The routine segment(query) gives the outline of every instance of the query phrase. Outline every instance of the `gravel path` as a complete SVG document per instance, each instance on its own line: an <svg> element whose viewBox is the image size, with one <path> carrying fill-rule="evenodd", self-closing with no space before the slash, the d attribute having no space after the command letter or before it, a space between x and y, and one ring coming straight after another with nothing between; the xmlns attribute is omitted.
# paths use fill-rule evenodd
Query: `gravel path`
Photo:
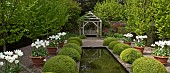
<svg viewBox="0 0 170 73"><path fill-rule="evenodd" d="M29 56L31 55L31 50L32 52L31 47L32 46L25 46L27 47L20 48L24 53L24 55L21 59L21 63L24 67L24 70L20 73L42 73L41 70L42 72L42 67L38 68L34 67L31 60ZM83 40L83 45L81 46L92 47L99 47L103 46L102 43L103 43L103 39L99 38L98 38L93 37L89 38ZM123 62L120 60L118 55L115 55L115 56L122 65L126 67L125 68L131 72L130 69L131 71L131 65ZM152 57L151 54L151 52L152 48L148 47L146 47L144 51L144 56L147 56ZM168 63L165 65L168 72L169 73L170 73L170 62L168 59ZM47 58L49 58L48 56Z"/></svg>

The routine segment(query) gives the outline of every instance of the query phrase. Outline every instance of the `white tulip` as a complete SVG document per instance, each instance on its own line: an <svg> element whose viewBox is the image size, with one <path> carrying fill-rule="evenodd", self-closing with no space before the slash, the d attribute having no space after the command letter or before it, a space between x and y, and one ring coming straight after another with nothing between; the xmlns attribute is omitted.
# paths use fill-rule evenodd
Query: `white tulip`
<svg viewBox="0 0 170 73"><path fill-rule="evenodd" d="M46 59L42 60L45 61L46 61Z"/></svg>
<svg viewBox="0 0 170 73"><path fill-rule="evenodd" d="M3 66L4 64L4 62L0 62L0 66Z"/></svg>
<svg viewBox="0 0 170 73"><path fill-rule="evenodd" d="M13 55L13 58L17 59L18 57L18 55Z"/></svg>
<svg viewBox="0 0 170 73"><path fill-rule="evenodd" d="M32 48L33 47L37 45L34 43L31 44Z"/></svg>
<svg viewBox="0 0 170 73"><path fill-rule="evenodd" d="M152 48L153 47L157 46L155 44L151 44Z"/></svg>
<svg viewBox="0 0 170 73"><path fill-rule="evenodd" d="M19 60L15 60L15 64L18 64L19 62Z"/></svg>
<svg viewBox="0 0 170 73"><path fill-rule="evenodd" d="M15 53L19 56L23 56L23 52L20 50L14 50Z"/></svg>
<svg viewBox="0 0 170 73"><path fill-rule="evenodd" d="M0 53L0 59L4 59L5 57L6 56L2 54L4 53Z"/></svg>
<svg viewBox="0 0 170 73"><path fill-rule="evenodd" d="M13 55L13 52L12 51L7 51L3 53L6 55L11 55L9 56Z"/></svg>

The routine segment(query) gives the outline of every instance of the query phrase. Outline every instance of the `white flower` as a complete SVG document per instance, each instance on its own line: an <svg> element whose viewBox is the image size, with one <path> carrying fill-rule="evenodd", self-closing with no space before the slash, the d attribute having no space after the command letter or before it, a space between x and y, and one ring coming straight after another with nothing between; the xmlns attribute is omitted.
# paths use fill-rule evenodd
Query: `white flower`
<svg viewBox="0 0 170 73"><path fill-rule="evenodd" d="M126 37L132 37L134 36L130 33L128 33L123 35Z"/></svg>
<svg viewBox="0 0 170 73"><path fill-rule="evenodd" d="M0 66L3 66L4 62L0 62Z"/></svg>
<svg viewBox="0 0 170 73"><path fill-rule="evenodd" d="M15 60L15 64L18 64L19 62L19 60Z"/></svg>
<svg viewBox="0 0 170 73"><path fill-rule="evenodd" d="M13 52L12 51L7 51L3 53L6 55L11 55L9 56L13 55Z"/></svg>
<svg viewBox="0 0 170 73"><path fill-rule="evenodd" d="M157 46L155 44L151 44L152 48L153 47Z"/></svg>
<svg viewBox="0 0 170 73"><path fill-rule="evenodd" d="M143 38L147 38L147 35L144 35Z"/></svg>
<svg viewBox="0 0 170 73"><path fill-rule="evenodd" d="M18 55L13 55L13 58L17 59L18 57Z"/></svg>
<svg viewBox="0 0 170 73"><path fill-rule="evenodd" d="M64 32L62 32L61 35L63 35L63 36L67 34Z"/></svg>
<svg viewBox="0 0 170 73"><path fill-rule="evenodd" d="M45 61L46 61L46 59L42 60Z"/></svg>
<svg viewBox="0 0 170 73"><path fill-rule="evenodd" d="M6 56L2 54L4 53L0 53L0 59L4 59L5 57Z"/></svg>
<svg viewBox="0 0 170 73"><path fill-rule="evenodd" d="M15 61L12 59L7 62L13 63Z"/></svg>
<svg viewBox="0 0 170 73"><path fill-rule="evenodd" d="M63 34L62 33L58 33L59 36Z"/></svg>
<svg viewBox="0 0 170 73"><path fill-rule="evenodd" d="M15 53L19 56L23 56L23 52L20 50L14 50Z"/></svg>
<svg viewBox="0 0 170 73"><path fill-rule="evenodd" d="M37 45L34 43L31 44L32 48L33 47Z"/></svg>

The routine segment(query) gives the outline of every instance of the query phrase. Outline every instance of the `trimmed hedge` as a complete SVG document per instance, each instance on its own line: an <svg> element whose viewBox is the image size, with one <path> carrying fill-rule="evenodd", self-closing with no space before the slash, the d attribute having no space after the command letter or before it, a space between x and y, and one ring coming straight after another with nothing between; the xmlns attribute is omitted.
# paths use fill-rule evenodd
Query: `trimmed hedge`
<svg viewBox="0 0 170 73"><path fill-rule="evenodd" d="M110 43L108 46L109 49L113 49L113 47L117 44L122 43L118 41L113 41L111 42Z"/></svg>
<svg viewBox="0 0 170 73"><path fill-rule="evenodd" d="M74 43L80 46L82 45L76 40L68 40L67 43Z"/></svg>
<svg viewBox="0 0 170 73"><path fill-rule="evenodd" d="M117 41L117 39L113 37L109 37L105 38L103 42L103 46L108 46L110 42L115 41Z"/></svg>
<svg viewBox="0 0 170 73"><path fill-rule="evenodd" d="M67 48L71 48L76 49L81 55L82 53L82 48L78 45L74 43L67 43L67 45L66 43L62 49Z"/></svg>
<svg viewBox="0 0 170 73"><path fill-rule="evenodd" d="M121 44L116 44L113 48L113 50L112 50L114 54L120 55L120 53L124 50L128 48L130 48L130 46L126 44L120 43Z"/></svg>
<svg viewBox="0 0 170 73"><path fill-rule="evenodd" d="M141 52L133 48L128 48L124 50L123 50L120 55L120 59L125 62L132 64L135 60L143 56Z"/></svg>
<svg viewBox="0 0 170 73"><path fill-rule="evenodd" d="M163 64L156 60L152 58L146 57L142 57L137 59L132 63L132 73L167 73L166 69Z"/></svg>
<svg viewBox="0 0 170 73"><path fill-rule="evenodd" d="M46 61L42 71L45 73L51 73L49 72L54 73L78 73L78 69L77 64L73 59L68 56L60 55L53 57Z"/></svg>
<svg viewBox="0 0 170 73"><path fill-rule="evenodd" d="M79 37L71 37L66 41L74 40L78 41L80 44L81 47L82 43L82 39Z"/></svg>
<svg viewBox="0 0 170 73"><path fill-rule="evenodd" d="M61 49L58 54L59 55L65 55L70 57L76 61L76 62L80 60L81 55L80 54L76 49L70 48L63 48L65 49Z"/></svg>

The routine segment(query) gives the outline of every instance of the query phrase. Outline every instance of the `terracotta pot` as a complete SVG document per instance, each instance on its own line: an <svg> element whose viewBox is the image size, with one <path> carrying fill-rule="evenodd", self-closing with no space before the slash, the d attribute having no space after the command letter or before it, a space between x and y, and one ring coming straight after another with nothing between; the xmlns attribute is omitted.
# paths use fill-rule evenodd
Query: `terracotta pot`
<svg viewBox="0 0 170 73"><path fill-rule="evenodd" d="M34 66L37 67L43 67L43 66L45 62L43 60L46 58L44 57L32 57L31 55L30 59L31 58Z"/></svg>
<svg viewBox="0 0 170 73"><path fill-rule="evenodd" d="M131 42L124 42L124 43L129 45L130 46L131 46Z"/></svg>
<svg viewBox="0 0 170 73"><path fill-rule="evenodd" d="M154 58L163 64L166 64L168 59L168 56L153 56Z"/></svg>
<svg viewBox="0 0 170 73"><path fill-rule="evenodd" d="M48 53L50 55L56 55L57 53L56 54L57 50L57 47L47 47Z"/></svg>
<svg viewBox="0 0 170 73"><path fill-rule="evenodd" d="M62 43L59 43L59 47L62 48L64 46L64 42L60 42Z"/></svg>
<svg viewBox="0 0 170 73"><path fill-rule="evenodd" d="M138 50L143 54L144 48L145 47L139 47L135 46L134 48Z"/></svg>

